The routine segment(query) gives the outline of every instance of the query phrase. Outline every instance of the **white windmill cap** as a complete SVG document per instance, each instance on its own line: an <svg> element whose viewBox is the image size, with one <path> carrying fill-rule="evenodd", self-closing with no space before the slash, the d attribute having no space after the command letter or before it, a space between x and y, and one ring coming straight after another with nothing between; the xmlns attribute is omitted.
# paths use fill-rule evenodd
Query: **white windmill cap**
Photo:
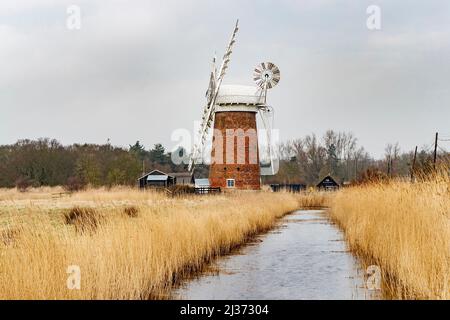
<svg viewBox="0 0 450 320"><path fill-rule="evenodd" d="M229 105L233 104L248 105L259 105L264 104L264 95L259 87L255 86L237 85L222 85L219 90L219 92L216 101L216 105Z"/></svg>

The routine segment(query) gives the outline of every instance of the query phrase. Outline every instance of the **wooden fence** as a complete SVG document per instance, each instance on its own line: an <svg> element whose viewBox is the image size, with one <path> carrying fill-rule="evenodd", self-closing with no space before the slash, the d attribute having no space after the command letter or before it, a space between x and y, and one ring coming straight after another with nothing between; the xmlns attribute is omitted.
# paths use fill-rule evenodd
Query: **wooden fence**
<svg viewBox="0 0 450 320"><path fill-rule="evenodd" d="M195 189L195 193L198 194L214 194L221 193L221 188L219 187L196 187Z"/></svg>

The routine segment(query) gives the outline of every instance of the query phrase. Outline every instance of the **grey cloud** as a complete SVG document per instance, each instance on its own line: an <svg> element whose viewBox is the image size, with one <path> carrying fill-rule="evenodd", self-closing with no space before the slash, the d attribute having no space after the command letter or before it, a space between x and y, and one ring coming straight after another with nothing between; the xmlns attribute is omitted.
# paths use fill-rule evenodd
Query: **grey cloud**
<svg viewBox="0 0 450 320"><path fill-rule="evenodd" d="M274 61L281 68L282 78L280 85L270 93L270 101L276 109L275 121L283 139L298 137L313 132L320 134L329 128L353 131L368 150L377 156L381 155L386 142L399 141L405 150L428 142L435 131L449 131L450 107L450 93L446 86L450 70L449 52L450 46L449 6L446 1L379 1L383 15L383 30L372 33L365 28L366 15L365 10L372 1L257 1L228 1L223 3L207 1L79 1L83 13L82 30L70 32L65 28L66 6L74 1L41 0L37 1L5 0L0 5L0 143L11 143L20 138L54 137L65 143L80 142L104 142L110 137L113 144L125 146L139 139L149 147L158 141L171 146L170 135L175 128L191 129L194 121L200 118L212 55L216 49L220 58L236 17L241 19L241 28L226 83L250 84L253 65L266 60Z"/></svg>

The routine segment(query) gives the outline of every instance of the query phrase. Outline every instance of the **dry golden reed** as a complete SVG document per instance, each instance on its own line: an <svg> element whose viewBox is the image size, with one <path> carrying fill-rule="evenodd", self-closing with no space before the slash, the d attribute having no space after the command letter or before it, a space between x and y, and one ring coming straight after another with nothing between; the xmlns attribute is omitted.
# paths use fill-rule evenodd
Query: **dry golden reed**
<svg viewBox="0 0 450 320"><path fill-rule="evenodd" d="M73 225L76 231L81 233L86 232L95 232L104 219L104 215L100 214L93 208L84 208L76 206L69 210L64 213L65 223L69 225ZM125 210L129 209L127 207Z"/></svg>
<svg viewBox="0 0 450 320"><path fill-rule="evenodd" d="M308 191L300 193L300 195L299 199L301 208L306 209L322 208L326 208L329 206L331 198L334 196L334 192L328 192L318 191L312 190L314 191Z"/></svg>
<svg viewBox="0 0 450 320"><path fill-rule="evenodd" d="M133 206L128 206L124 208L124 214L129 215L127 216L132 217L134 218L138 217L139 211L139 209L137 207Z"/></svg>
<svg viewBox="0 0 450 320"><path fill-rule="evenodd" d="M299 206L298 196L282 193L241 193L225 195L197 197L168 198L163 194L139 191L123 188L115 188L111 190L89 190L72 195L55 198L47 193L55 190L32 191L32 200L26 200L25 195L8 191L1 196L0 229L14 230L20 226L20 236L13 235L14 246L9 245L11 234L6 234L0 244L0 299L146 299L157 296L168 289L174 282L193 271L201 269L206 262L245 242L250 236L273 227L276 220ZM81 290L69 290L67 286L68 266L80 266L81 274ZM99 223L95 222L94 232L77 232L76 228L92 223L92 215L105 217Z"/></svg>
<svg viewBox="0 0 450 320"><path fill-rule="evenodd" d="M351 248L365 260L373 264L378 264L381 268L390 292L394 298L450 299L450 179L447 172L444 171L432 177L423 178L413 184L407 181L396 181L386 184L372 184L346 189L336 194L332 201L331 217L344 229Z"/></svg>

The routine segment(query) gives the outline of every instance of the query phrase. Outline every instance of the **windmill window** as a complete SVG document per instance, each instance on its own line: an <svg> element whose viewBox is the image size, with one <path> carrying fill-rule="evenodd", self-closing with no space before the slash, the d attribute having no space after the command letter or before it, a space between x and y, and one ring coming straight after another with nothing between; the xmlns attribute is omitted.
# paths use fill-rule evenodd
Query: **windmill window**
<svg viewBox="0 0 450 320"><path fill-rule="evenodd" d="M226 180L227 186L227 188L234 188L235 186L235 179L228 179Z"/></svg>

